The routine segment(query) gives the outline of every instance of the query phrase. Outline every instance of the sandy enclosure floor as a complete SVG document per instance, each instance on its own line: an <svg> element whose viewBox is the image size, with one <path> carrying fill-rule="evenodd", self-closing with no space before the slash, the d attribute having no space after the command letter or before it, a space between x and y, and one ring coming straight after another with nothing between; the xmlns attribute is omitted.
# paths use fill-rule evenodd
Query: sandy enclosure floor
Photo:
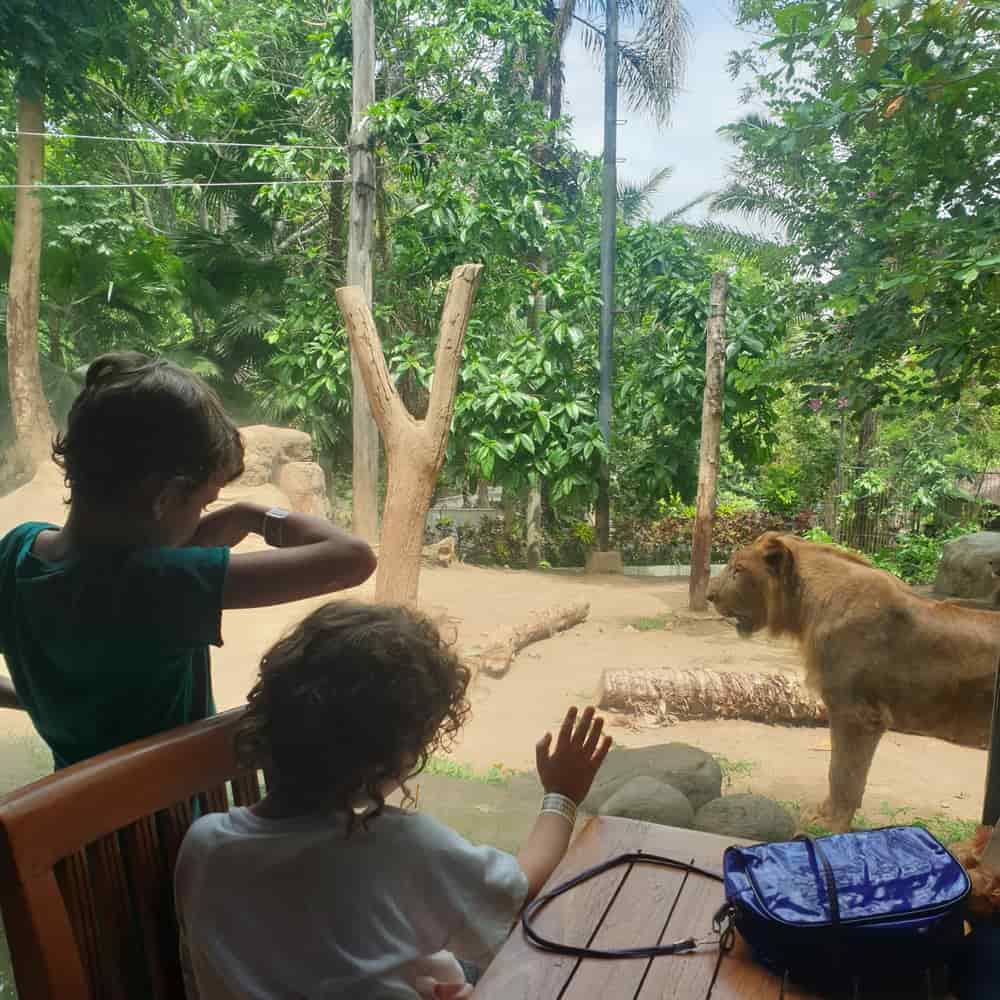
<svg viewBox="0 0 1000 1000"><path fill-rule="evenodd" d="M740 641L732 627L721 621L669 621L670 612L686 607L687 580L592 577L558 570L535 573L460 566L422 570L420 604L437 611L445 608L455 627L459 646L474 647L494 628L526 621L534 611L579 600L590 601L590 617L580 627L525 649L504 679L478 678L472 693L473 715L452 755L482 770L498 762L515 770L532 767L534 741L558 722L568 704L587 704L594 696L603 669L611 667L710 667L727 670L800 672L800 660L794 645L757 638ZM785 727L735 721L679 723L671 726L636 729L623 717L612 717L610 731L617 742L631 747L678 740L689 742L737 763L738 785L811 810L825 795L830 743L826 729ZM920 737L890 733L878 749L862 810L871 821L886 822L894 810L906 807L915 815L945 814L958 818L975 818L980 810L986 767L986 752ZM261 652L319 601L268 609L226 613L223 629L226 646L214 653L214 688L220 709L239 705L251 685ZM0 715L0 792L48 771L49 759L24 715L4 711ZM0 501L0 533L26 519L62 521L62 488L56 476L47 475ZM629 626L640 618L668 617L668 628L639 631ZM370 600L374 590L371 582L346 596Z"/></svg>

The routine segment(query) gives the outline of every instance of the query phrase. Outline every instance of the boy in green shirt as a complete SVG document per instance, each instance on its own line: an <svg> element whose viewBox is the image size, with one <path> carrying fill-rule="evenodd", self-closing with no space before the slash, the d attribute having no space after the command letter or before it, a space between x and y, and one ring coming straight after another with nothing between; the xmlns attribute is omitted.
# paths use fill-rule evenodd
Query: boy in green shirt
<svg viewBox="0 0 1000 1000"><path fill-rule="evenodd" d="M201 379L173 364L135 354L111 354L95 360L54 450L71 492L66 525L23 523L0 541L0 645L13 683L0 684L0 706L25 708L60 768L134 740L213 714L208 647L221 644L222 609L261 607L320 595L362 583L374 571L375 557L368 545L320 518L240 502L204 516L224 485L242 474L243 442L216 395ZM261 534L273 548L231 556L230 549L250 534Z"/></svg>

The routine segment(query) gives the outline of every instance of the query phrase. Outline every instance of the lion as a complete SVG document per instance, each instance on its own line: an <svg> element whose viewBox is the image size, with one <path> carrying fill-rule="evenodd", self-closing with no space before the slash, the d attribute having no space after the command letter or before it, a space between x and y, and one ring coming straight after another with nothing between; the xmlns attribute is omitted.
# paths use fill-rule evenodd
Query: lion
<svg viewBox="0 0 1000 1000"><path fill-rule="evenodd" d="M836 832L848 830L862 799L872 759L882 735L888 728L940 738L980 748L988 744L1000 644L1000 613L969 609L922 597L889 573L876 569L864 557L830 546L771 531L734 553L721 574L710 582L707 596L722 616L734 621L739 635L746 638L766 628L772 636L789 635L798 640L804 654L807 684L823 701L828 711L832 750L829 774L829 796L821 809L824 820Z"/></svg>

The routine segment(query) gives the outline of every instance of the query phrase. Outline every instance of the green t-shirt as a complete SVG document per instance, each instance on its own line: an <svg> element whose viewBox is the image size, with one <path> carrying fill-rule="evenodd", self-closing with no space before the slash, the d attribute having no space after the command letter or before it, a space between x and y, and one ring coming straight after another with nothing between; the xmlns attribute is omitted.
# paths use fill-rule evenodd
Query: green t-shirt
<svg viewBox="0 0 1000 1000"><path fill-rule="evenodd" d="M31 553L37 535L53 525L30 523L21 525L0 540L0 647L17 693L37 729L52 750L57 768L188 722L213 715L208 645L221 645L222 592L229 559L229 548L100 549L48 564Z"/></svg>

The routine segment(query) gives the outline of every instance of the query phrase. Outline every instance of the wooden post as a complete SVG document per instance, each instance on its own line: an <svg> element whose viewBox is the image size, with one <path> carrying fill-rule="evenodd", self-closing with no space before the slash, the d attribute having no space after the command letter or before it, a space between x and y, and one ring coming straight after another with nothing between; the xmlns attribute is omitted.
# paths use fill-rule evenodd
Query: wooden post
<svg viewBox="0 0 1000 1000"><path fill-rule="evenodd" d="M1000 819L1000 662L998 662L997 679L995 683L994 700L990 742L987 763L987 773L982 818L983 825L995 825Z"/></svg>
<svg viewBox="0 0 1000 1000"><path fill-rule="evenodd" d="M349 334L352 352L360 368L372 413L385 442L388 476L375 596L379 602L414 603L417 597L425 524L438 474L444 462L465 335L483 265L467 263L454 269L442 313L428 408L423 420L415 419L404 404L389 373L370 307L360 287L341 287L335 294Z"/></svg>
<svg viewBox="0 0 1000 1000"><path fill-rule="evenodd" d="M708 319L706 325L706 359L701 436L696 517L693 531L689 594L689 607L691 611L705 611L707 607L706 594L709 581L713 522L717 495L717 485L724 392L725 360L725 326L728 289L728 278L724 272L715 272L712 276Z"/></svg>
<svg viewBox="0 0 1000 1000"><path fill-rule="evenodd" d="M361 289L369 310L373 300L371 258L373 235L375 184L374 158L370 148L367 112L374 99L374 23L373 0L352 0L353 71L352 86L352 118L349 142L351 182L347 284ZM352 497L352 525L354 532L370 543L377 542L378 530L377 498L379 465L379 432L373 417L356 354L352 347L352 426L353 438Z"/></svg>

